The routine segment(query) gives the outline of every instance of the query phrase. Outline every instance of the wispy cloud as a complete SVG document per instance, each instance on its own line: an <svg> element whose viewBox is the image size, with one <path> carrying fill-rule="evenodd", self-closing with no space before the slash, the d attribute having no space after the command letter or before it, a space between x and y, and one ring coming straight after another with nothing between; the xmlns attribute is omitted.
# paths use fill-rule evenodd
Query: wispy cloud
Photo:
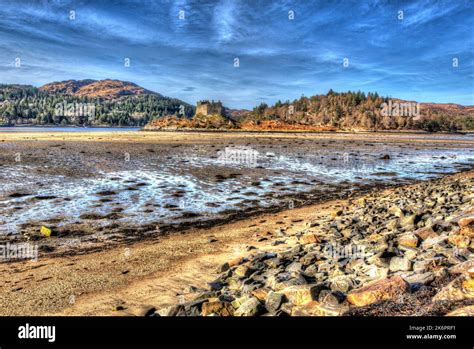
<svg viewBox="0 0 474 349"><path fill-rule="evenodd" d="M118 2L100 1L18 1L3 0L0 9L0 83L18 82L39 85L54 80L90 78L114 78L132 81L163 94L182 98L191 103L203 98L220 99L228 106L252 108L263 97L267 103L325 92L330 88L337 90L362 89L411 99L474 104L474 88L472 80L474 69L474 4L471 0L448 1L363 1L350 0L314 1L188 0L170 1L134 0ZM22 65L18 69L13 63L16 57L21 57ZM131 67L124 67L124 58L130 58ZM457 68L451 66L454 57L460 62ZM75 11L75 20L70 20L70 11ZM399 10L404 12L403 21L398 18ZM239 67L234 66L234 58L239 58ZM349 67L342 66L346 57Z"/></svg>

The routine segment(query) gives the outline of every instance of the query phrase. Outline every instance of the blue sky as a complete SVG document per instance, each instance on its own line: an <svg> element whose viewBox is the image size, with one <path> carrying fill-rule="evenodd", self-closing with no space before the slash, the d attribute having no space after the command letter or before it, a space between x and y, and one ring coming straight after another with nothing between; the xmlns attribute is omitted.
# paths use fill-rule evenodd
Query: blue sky
<svg viewBox="0 0 474 349"><path fill-rule="evenodd" d="M474 105L474 0L423 1L329 1L302 0L284 1L257 0L253 1L226 0L214 1L12 1L0 0L0 83L20 83L38 86L53 81L72 79L99 79L110 78L131 81L148 89L192 103L202 99L221 99L226 106L236 108L251 108L262 102L272 104L279 99L283 101L327 92L331 88L337 91L357 90L378 92L384 95L423 102L449 102ZM21 58L21 67L15 67L15 58ZM124 58L130 58L130 67L124 67ZM458 67L453 67L453 58L458 58ZM69 19L71 10L75 12L75 20ZM239 67L234 67L234 59L239 58ZM348 58L349 66L343 67L344 58ZM403 20L398 19L399 11L403 11ZM290 19L289 11L293 11L295 19ZM184 19L180 19L180 11L184 11Z"/></svg>

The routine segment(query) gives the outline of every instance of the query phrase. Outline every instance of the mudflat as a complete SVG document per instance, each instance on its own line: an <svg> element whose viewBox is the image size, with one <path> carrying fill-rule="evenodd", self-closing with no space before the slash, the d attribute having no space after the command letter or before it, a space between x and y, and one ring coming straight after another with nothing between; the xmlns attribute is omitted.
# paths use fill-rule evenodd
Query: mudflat
<svg viewBox="0 0 474 349"><path fill-rule="evenodd" d="M38 261L9 261L2 264L0 298L2 315L51 314L133 314L148 305L158 308L189 301L217 275L217 268L226 260L247 255L255 249L278 251L289 246L272 245L281 229L297 234L323 214L327 215L362 195L390 190L462 172L454 176L469 177L474 160L474 141L471 136L448 135L308 133L112 132L88 133L0 133L0 199L1 243L30 243L38 246ZM41 226L52 230L52 236L46 237L41 232Z"/></svg>

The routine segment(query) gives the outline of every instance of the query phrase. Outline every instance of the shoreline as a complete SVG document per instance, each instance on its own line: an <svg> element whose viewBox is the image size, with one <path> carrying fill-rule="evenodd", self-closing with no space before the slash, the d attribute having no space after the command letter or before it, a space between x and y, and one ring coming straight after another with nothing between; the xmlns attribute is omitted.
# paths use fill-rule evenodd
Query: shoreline
<svg viewBox="0 0 474 349"><path fill-rule="evenodd" d="M37 262L26 261L0 264L2 278L1 291L7 297L0 297L1 303L2 315L139 315L148 308L152 307L158 309L191 300L195 295L189 288L203 289L218 275L217 269L223 262L251 254L254 249L276 251L284 248L272 245L280 229L284 229L291 235L307 229L307 223L336 211L365 194L346 200L331 200L317 204L274 213L267 213L251 218L203 229L193 228L181 234L173 234L150 241L144 241L112 248L104 251L64 257L42 258ZM406 188L415 187L427 182L440 181L450 181L459 178L474 178L473 170L401 187ZM392 193L396 188L375 191L377 193Z"/></svg>

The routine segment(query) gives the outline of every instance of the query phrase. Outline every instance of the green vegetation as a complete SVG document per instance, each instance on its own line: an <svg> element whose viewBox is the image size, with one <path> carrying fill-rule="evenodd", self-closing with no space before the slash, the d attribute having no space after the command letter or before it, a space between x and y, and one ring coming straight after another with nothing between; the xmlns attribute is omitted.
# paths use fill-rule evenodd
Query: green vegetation
<svg viewBox="0 0 474 349"><path fill-rule="evenodd" d="M151 94L122 96L111 100L103 99L95 97L77 96L62 94L54 94L42 92L35 87L22 85L0 85L0 124L7 125L29 124L42 125L92 125L129 126L142 126L154 119L169 115L179 115L182 109L185 117L190 118L194 113L194 107L180 100ZM85 104L92 103L95 107L95 112L93 116L79 116L73 117L62 115L56 115L55 108L60 103L81 103Z"/></svg>
<svg viewBox="0 0 474 349"><path fill-rule="evenodd" d="M299 99L284 103L277 101L275 105L270 107L263 103L256 107L245 117L244 122L253 122L257 124L261 121L278 119L290 124L296 124L316 126L332 126L342 129L391 130L420 129L432 132L444 131L473 130L473 117L472 112L455 110L451 111L447 110L444 114L441 110L432 110L428 108L421 107L420 118L414 118L415 115L410 116L382 115L382 103L389 103L390 97L381 97L375 92L366 94L360 91L356 92L349 91L344 93L338 93L331 90L325 95L318 95L310 97L303 96ZM392 99L392 102L405 102Z"/></svg>

